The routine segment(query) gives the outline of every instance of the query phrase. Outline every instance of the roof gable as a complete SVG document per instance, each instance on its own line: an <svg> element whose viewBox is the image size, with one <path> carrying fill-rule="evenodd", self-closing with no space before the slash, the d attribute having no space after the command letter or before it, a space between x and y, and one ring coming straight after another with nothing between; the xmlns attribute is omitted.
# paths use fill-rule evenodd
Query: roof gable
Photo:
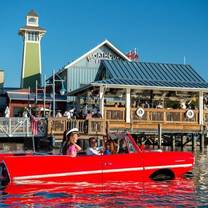
<svg viewBox="0 0 208 208"><path fill-rule="evenodd" d="M104 46L106 46L114 52L120 57L124 60L129 61L131 61L128 57L112 44L110 41L106 40L104 41L86 53L80 57L64 67L64 69L66 69L72 66L73 66L82 60L90 56L90 54L91 54L96 51L100 48Z"/></svg>

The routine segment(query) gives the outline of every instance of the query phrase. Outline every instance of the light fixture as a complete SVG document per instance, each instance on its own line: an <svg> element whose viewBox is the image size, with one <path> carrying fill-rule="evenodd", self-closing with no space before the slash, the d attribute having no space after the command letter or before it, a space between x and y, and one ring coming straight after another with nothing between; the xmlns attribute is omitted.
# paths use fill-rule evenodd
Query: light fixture
<svg viewBox="0 0 208 208"><path fill-rule="evenodd" d="M63 82L62 80L62 86L60 90L60 95L64 96L63 95L65 94L66 90L64 87Z"/></svg>

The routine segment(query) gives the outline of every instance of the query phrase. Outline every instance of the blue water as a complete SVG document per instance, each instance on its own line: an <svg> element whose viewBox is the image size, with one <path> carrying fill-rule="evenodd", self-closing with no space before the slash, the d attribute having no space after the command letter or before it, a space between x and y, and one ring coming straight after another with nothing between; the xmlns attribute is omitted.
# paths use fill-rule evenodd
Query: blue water
<svg viewBox="0 0 208 208"><path fill-rule="evenodd" d="M37 186L26 186L21 185L13 187L9 189L1 190L0 203L0 207L76 207L74 208L87 207L89 208L94 207L160 207L208 207L208 152L200 153L198 150L196 153L195 151L196 161L193 172L194 173L182 178L171 181L159 182L155 182L121 183L113 183L102 186L99 184L91 184L83 183L63 185Z"/></svg>

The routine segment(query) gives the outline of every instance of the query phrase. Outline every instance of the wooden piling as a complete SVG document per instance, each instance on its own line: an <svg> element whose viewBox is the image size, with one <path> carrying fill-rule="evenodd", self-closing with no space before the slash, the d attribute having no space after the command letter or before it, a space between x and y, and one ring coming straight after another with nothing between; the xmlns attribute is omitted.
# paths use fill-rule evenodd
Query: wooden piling
<svg viewBox="0 0 208 208"><path fill-rule="evenodd" d="M204 149L205 135L205 129L203 125L202 130L200 137L200 151L202 151L203 153Z"/></svg>
<svg viewBox="0 0 208 208"><path fill-rule="evenodd" d="M185 136L181 135L181 151L183 151L184 143L184 137Z"/></svg>
<svg viewBox="0 0 208 208"><path fill-rule="evenodd" d="M176 150L175 149L175 144L176 140L175 135L172 135L172 151Z"/></svg>
<svg viewBox="0 0 208 208"><path fill-rule="evenodd" d="M194 134L192 134L192 151L196 150L196 140L194 136Z"/></svg>
<svg viewBox="0 0 208 208"><path fill-rule="evenodd" d="M162 136L162 125L160 124L158 124L158 148L160 149L161 148Z"/></svg>

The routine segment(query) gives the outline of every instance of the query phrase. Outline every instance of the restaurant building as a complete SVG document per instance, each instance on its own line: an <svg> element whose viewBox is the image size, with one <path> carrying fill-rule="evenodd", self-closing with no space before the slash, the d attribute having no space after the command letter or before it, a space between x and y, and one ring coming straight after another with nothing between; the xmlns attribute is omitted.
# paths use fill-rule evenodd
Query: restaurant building
<svg viewBox="0 0 208 208"><path fill-rule="evenodd" d="M108 126L109 130L116 131L129 129L134 132L154 132L158 131L158 124L160 124L164 132L175 133L200 133L207 126L208 118L208 84L190 65L182 64L165 64L161 63L133 62L118 60L102 60L94 81L71 92L67 95L78 97L76 105L81 105L86 98L89 105L94 104L98 106L104 120L108 122Z"/></svg>

